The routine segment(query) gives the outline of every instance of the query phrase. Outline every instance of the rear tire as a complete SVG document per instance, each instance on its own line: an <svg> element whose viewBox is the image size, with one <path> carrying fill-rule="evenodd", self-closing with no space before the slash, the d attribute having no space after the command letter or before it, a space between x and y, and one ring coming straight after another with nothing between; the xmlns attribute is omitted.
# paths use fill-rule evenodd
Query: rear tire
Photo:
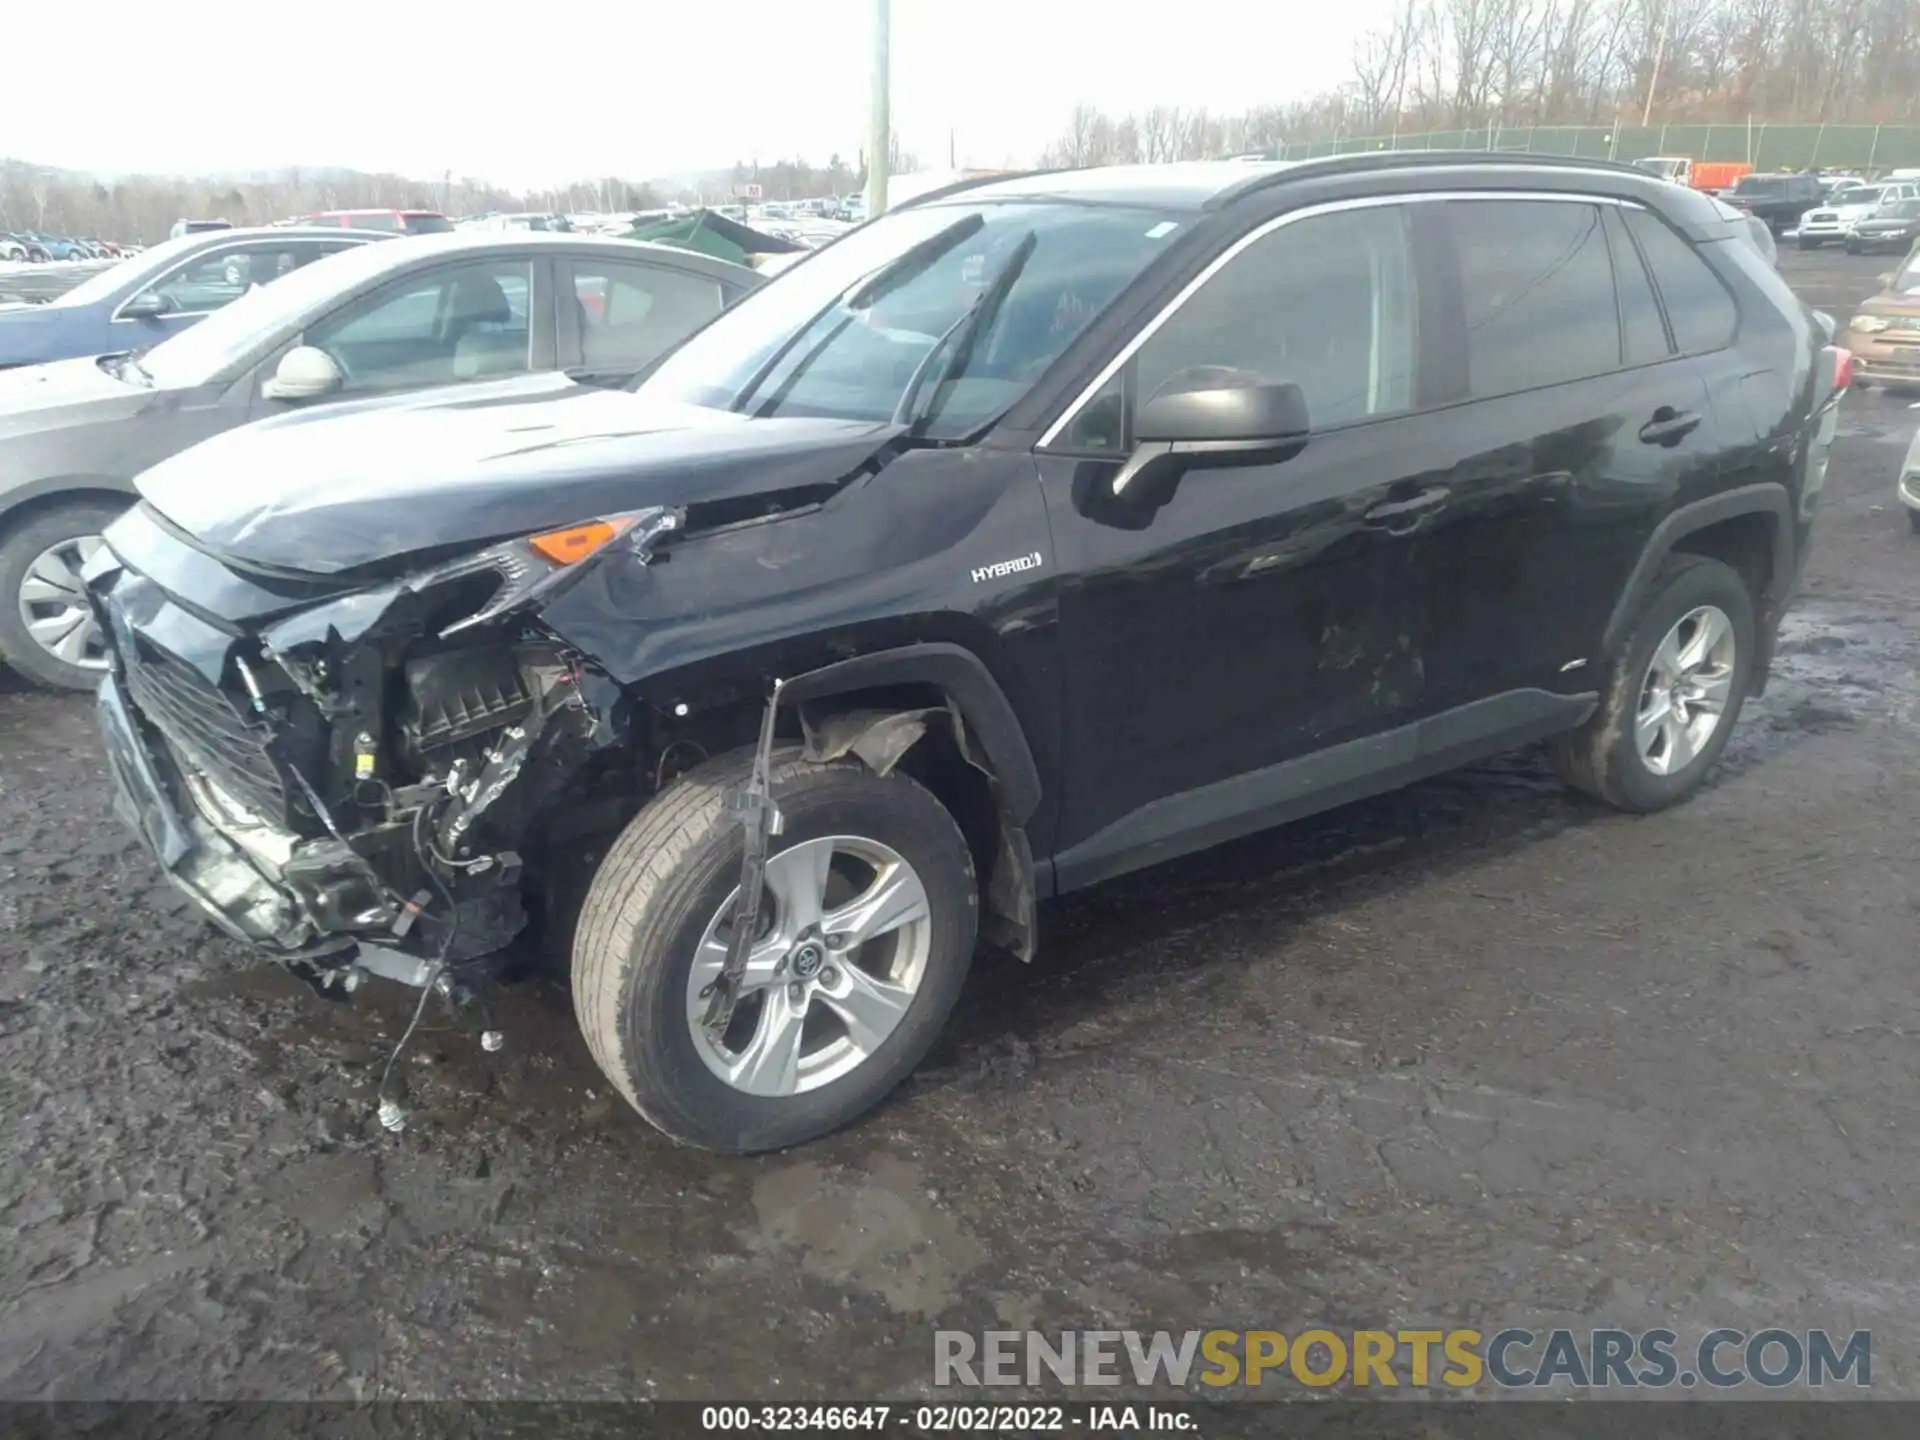
<svg viewBox="0 0 1920 1440"><path fill-rule="evenodd" d="M0 660L26 679L50 688L90 690L98 686L106 670L92 616L85 609L76 574L46 577L30 574L44 557L74 543L95 540L128 506L99 500L79 500L40 511L0 537ZM49 641L65 644L98 663L87 665L70 663L35 635L29 624L37 625ZM52 567L70 573L75 567L62 562ZM32 596L24 593L30 579L35 582Z"/></svg>
<svg viewBox="0 0 1920 1440"><path fill-rule="evenodd" d="M1698 790L1724 748L1747 694L1755 648L1754 600L1738 571L1707 556L1673 555L1664 564L1612 670L1596 713L1580 728L1554 743L1555 766L1567 784L1627 812L1648 813L1682 802ZM1721 624L1730 653L1707 646L1707 661L1689 677L1669 684L1675 657L1686 659L1690 646ZM1711 690L1721 694L1709 729L1706 698L1693 698L1696 690Z"/></svg>
<svg viewBox="0 0 1920 1440"><path fill-rule="evenodd" d="M729 1153L751 1153L796 1145L836 1129L878 1104L925 1056L959 996L975 947L979 897L969 848L953 817L935 797L902 772L879 777L851 757L816 765L785 746L775 754L769 780L786 825L769 843L769 861L832 841L821 885L850 885L864 898L859 881L838 880L842 841L892 856L924 892L924 914L868 944L829 950L794 1005L808 1030L815 1048L798 1060L801 1087L755 1089L721 1073L729 1052L761 1045L771 1033L773 1006L787 1004L803 961L774 937L788 930L787 902L769 885L752 965L775 979L741 1001L742 1040L715 1047L698 1027L694 968L698 954L708 966L739 881L744 835L724 801L750 774L749 750L722 756L681 777L647 805L618 837L593 881L581 913L572 962L575 1013L599 1067L645 1119L678 1142ZM913 979L890 986L898 1001L879 1037L858 1045L828 983L867 974L871 945L905 947L915 940ZM841 1033L861 1059L820 1066L808 1082L805 1067L841 1042ZM815 933L838 941L829 922L849 908L828 891Z"/></svg>

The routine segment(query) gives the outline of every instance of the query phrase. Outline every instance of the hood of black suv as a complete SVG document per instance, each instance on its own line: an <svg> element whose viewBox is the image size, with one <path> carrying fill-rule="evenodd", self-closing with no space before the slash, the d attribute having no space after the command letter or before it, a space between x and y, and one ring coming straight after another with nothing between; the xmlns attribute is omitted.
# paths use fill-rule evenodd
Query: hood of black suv
<svg viewBox="0 0 1920 1440"><path fill-rule="evenodd" d="M573 387L557 399L547 386L530 386L523 396L479 400L451 391L444 400L304 411L221 435L157 465L138 478L138 490L160 514L208 550L242 563L313 574L332 574L654 505L687 505L804 489L841 481L862 467L900 428L891 425L818 418L760 420L718 410L649 401L644 394Z"/></svg>

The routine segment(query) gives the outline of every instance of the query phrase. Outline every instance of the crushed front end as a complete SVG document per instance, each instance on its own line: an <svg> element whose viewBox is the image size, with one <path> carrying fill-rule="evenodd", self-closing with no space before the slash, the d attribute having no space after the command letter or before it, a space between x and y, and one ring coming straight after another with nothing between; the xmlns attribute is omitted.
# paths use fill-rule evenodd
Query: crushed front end
<svg viewBox="0 0 1920 1440"><path fill-rule="evenodd" d="M269 574L227 563L190 543L144 506L117 523L88 573L89 593L109 641L112 665L97 702L120 815L144 837L170 876L229 934L280 956L338 965L360 943L447 964L500 951L524 925L524 853L544 840L540 823L563 791L590 783L597 756L621 735L621 691L537 622L538 607L612 546L644 564L650 546L677 523L673 510L642 511L371 576Z"/></svg>

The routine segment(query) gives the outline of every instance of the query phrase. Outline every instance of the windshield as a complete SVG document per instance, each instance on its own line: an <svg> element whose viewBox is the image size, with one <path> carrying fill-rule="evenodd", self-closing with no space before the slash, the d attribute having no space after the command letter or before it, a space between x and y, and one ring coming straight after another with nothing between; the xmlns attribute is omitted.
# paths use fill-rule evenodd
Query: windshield
<svg viewBox="0 0 1920 1440"><path fill-rule="evenodd" d="M174 337L139 355L139 365L163 388L183 388L208 383L233 363L248 359L263 340L299 320L306 311L393 266L392 242L375 241L356 245L293 270L290 274L246 293Z"/></svg>
<svg viewBox="0 0 1920 1440"><path fill-rule="evenodd" d="M157 244L139 254L90 277L50 302L54 306L87 305L112 298L131 280L146 274L156 274L170 265L179 257L207 247L204 235L189 235Z"/></svg>
<svg viewBox="0 0 1920 1440"><path fill-rule="evenodd" d="M1883 188L1862 186L1847 190L1842 196L1836 197L1839 202L1850 206L1877 205L1886 193Z"/></svg>
<svg viewBox="0 0 1920 1440"><path fill-rule="evenodd" d="M1032 202L934 204L889 214L814 253L708 325L639 382L648 395L761 417L807 416L903 423L911 417L929 437L957 439L1007 410L1092 320L1185 227L1185 216L1138 208Z"/></svg>

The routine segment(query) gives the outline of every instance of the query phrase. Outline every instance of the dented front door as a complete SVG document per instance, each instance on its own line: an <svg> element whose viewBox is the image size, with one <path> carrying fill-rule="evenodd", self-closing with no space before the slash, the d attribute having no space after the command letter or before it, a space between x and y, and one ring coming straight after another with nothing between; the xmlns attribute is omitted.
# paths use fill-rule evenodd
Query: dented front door
<svg viewBox="0 0 1920 1440"><path fill-rule="evenodd" d="M1422 593L1426 547L1445 529L1447 508L1427 465L1422 420L1405 416L1316 436L1297 455L1279 464L1191 472L1146 526L1133 531L1085 513L1084 493L1114 468L1100 461L1042 458L1042 475L1066 584L1059 612L1066 713L1063 843L1070 846L1144 805L1409 723L1424 709L1423 616L1435 598Z"/></svg>

